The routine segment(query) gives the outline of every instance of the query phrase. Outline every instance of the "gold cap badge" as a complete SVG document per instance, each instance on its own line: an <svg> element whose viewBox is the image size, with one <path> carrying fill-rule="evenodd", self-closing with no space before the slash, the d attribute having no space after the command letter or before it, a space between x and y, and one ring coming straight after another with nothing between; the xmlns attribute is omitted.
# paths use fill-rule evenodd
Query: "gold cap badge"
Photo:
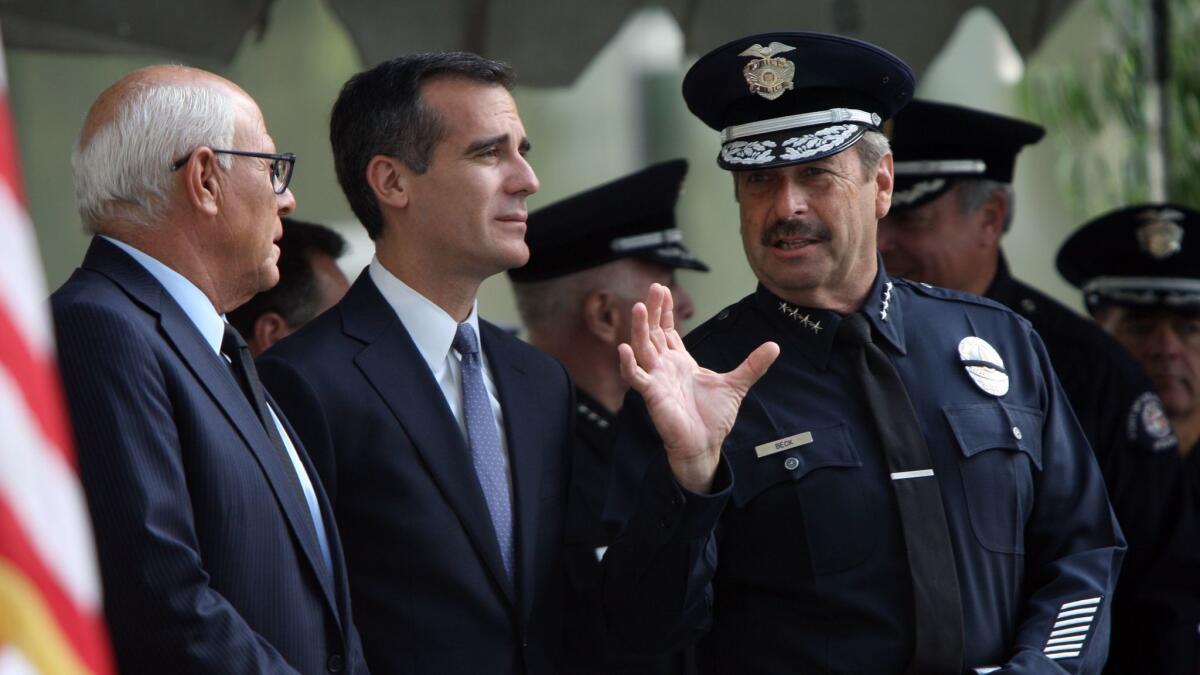
<svg viewBox="0 0 1200 675"><path fill-rule="evenodd" d="M768 100L774 100L781 96L785 91L793 88L794 64L785 58L776 57L776 54L794 50L795 48L779 42L772 42L766 47L756 43L742 52L739 56L749 56L756 57L743 67L743 75L752 93L756 94Z"/></svg>
<svg viewBox="0 0 1200 675"><path fill-rule="evenodd" d="M1184 218L1182 213L1172 209L1162 210L1149 210L1141 213L1139 217L1145 223L1137 229L1137 236L1139 244L1143 251L1154 258L1160 260L1181 252L1184 229L1175 222Z"/></svg>

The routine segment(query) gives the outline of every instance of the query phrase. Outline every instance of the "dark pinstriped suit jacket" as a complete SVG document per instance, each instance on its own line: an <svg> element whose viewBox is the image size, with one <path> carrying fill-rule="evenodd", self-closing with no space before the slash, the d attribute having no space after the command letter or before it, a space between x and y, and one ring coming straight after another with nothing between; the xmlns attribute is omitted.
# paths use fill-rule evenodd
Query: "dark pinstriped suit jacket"
<svg viewBox="0 0 1200 675"><path fill-rule="evenodd" d="M304 502L289 488L287 466L278 458L260 422L225 365L162 286L143 267L113 244L94 239L80 269L51 297L64 384L76 437L81 476L92 515L105 596L105 610L121 673L365 673L358 636L352 625L339 537L323 490L296 435L287 427L312 478L328 530L336 583L316 571L323 562L311 528L299 527L310 515Z"/></svg>

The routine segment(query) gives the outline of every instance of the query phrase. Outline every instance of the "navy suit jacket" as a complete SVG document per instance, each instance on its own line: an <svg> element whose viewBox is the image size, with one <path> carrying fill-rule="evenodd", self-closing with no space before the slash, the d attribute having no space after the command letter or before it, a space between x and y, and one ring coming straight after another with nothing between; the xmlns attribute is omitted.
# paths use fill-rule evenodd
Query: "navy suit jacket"
<svg viewBox="0 0 1200 675"><path fill-rule="evenodd" d="M573 428L572 387L562 364L483 320L479 330L503 412L510 462L516 538L514 585L507 584L487 507L462 433L428 367L399 318L364 271L341 302L259 358L259 374L296 424L329 492L345 542L352 594L369 666L378 673L466 674L560 673L567 578L563 537ZM663 461L627 538L639 555L615 556L624 562L611 585L621 597L639 594L670 612L707 611L703 592L713 561L704 555L726 494L708 498L684 496L666 471Z"/></svg>
<svg viewBox="0 0 1200 675"><path fill-rule="evenodd" d="M335 574L317 574L324 565L307 508L288 482L292 466L281 462L256 414L227 367L160 283L133 259L110 242L94 239L79 270L51 297L62 375L76 438L81 477L92 515L103 586L106 616L121 673L366 673L358 637L353 627L340 542L328 502L295 432L284 422L311 477L324 516Z"/></svg>

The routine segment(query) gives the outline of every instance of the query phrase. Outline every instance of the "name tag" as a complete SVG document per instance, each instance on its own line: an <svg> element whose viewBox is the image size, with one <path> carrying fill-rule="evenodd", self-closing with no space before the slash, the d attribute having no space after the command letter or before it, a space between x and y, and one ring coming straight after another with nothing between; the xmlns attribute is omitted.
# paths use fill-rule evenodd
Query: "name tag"
<svg viewBox="0 0 1200 675"><path fill-rule="evenodd" d="M796 435L762 444L755 447L755 451L758 458L762 458L788 449L809 444L813 442L812 432L804 432Z"/></svg>

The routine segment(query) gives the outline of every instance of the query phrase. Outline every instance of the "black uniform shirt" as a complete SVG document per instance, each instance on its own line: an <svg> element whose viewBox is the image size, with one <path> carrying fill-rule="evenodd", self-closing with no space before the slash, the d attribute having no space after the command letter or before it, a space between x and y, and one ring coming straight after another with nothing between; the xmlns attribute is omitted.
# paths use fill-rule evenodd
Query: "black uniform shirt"
<svg viewBox="0 0 1200 675"><path fill-rule="evenodd" d="M602 516L616 438L616 417L582 389L575 387L576 414L567 529L565 533L569 558L568 570L572 587L568 631L568 675L669 675L682 672L683 655L637 656L615 652L613 641L606 638L600 614L601 560L610 540L602 523Z"/></svg>
<svg viewBox="0 0 1200 675"><path fill-rule="evenodd" d="M782 355L749 393L723 449L735 476L733 494L719 527L711 632L701 643L700 664L709 673L853 672L898 673L909 663L913 646L913 600L901 525L886 460L856 376L852 351L833 343L840 317L833 312L790 306L762 288L689 334L686 345L701 365L721 372L733 368L766 339L778 341ZM863 309L879 344L898 370L923 429L939 482L954 549L964 611L965 669L1008 664L1012 672L1097 672L1108 649L1108 606L1125 545L1111 512L1100 471L1050 366L1044 346L1026 321L990 300L887 278L882 265ZM636 395L623 414L611 506L628 500L640 470L661 446ZM1001 357L1009 388L1002 396L984 392L960 362L959 342L970 335L986 340ZM1083 635L1083 648L1051 660L1055 645L1075 642Z"/></svg>
<svg viewBox="0 0 1200 675"><path fill-rule="evenodd" d="M1130 354L1095 323L1084 318L1044 294L1011 277L1003 257L986 297L1012 308L1029 321L1043 341L1055 371L1103 472L1113 507L1130 547L1123 566L1123 575L1140 576L1164 540L1172 518L1169 505L1179 483L1181 468L1177 441L1153 385Z"/></svg>

